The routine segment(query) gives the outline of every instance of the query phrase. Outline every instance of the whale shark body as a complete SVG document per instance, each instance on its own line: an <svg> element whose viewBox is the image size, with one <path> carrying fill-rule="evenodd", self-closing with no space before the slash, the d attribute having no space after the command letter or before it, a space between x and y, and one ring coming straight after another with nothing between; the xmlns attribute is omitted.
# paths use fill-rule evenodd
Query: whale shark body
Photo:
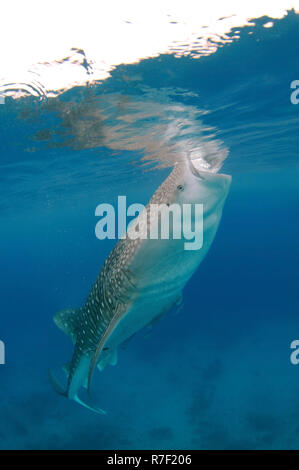
<svg viewBox="0 0 299 470"><path fill-rule="evenodd" d="M106 413L90 403L90 399L83 400L79 395L81 387L90 388L92 374L95 367L102 371L107 364L116 365L118 347L125 342L139 330L153 323L179 302L184 287L206 254L214 238L221 218L223 206L229 190L231 177L197 170L191 160L176 164L170 174L155 192L145 209L147 221L153 223L150 216L150 208L152 204L199 204L203 204L203 244L200 250L186 250L184 245L185 239L165 239L139 238L133 239L128 236L118 242L107 258L83 306L79 308L60 311L54 317L54 321L60 329L70 336L74 344L74 350L71 362L63 367L67 375L67 384L64 388L51 372L51 382L58 393L73 400L90 409L99 413ZM142 224L141 213L136 220Z"/></svg>

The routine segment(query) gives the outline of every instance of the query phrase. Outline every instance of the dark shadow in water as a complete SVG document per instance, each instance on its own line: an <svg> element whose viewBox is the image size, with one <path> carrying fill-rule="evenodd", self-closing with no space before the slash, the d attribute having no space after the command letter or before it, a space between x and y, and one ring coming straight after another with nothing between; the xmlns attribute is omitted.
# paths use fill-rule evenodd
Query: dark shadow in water
<svg viewBox="0 0 299 470"><path fill-rule="evenodd" d="M148 434L149 438L152 440L160 442L168 441L172 440L174 436L173 431L170 427L155 427L150 430Z"/></svg>

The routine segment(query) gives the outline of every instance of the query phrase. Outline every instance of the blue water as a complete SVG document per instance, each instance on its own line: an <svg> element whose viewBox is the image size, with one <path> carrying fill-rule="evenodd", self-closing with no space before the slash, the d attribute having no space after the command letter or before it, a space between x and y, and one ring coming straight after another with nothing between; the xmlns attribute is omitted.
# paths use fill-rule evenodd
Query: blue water
<svg viewBox="0 0 299 470"><path fill-rule="evenodd" d="M261 26L267 19L257 20L255 25L241 30L240 39L226 45L210 56L197 59L163 56L116 68L109 79L92 87L75 88L45 103L32 98L9 100L0 108L1 208L1 304L0 337L6 347L6 365L0 365L0 449L299 449L299 367L290 363L290 342L299 338L298 256L299 224L298 147L299 106L290 103L290 82L299 78L299 17L290 12L286 18L274 21L274 28L266 29ZM119 354L118 364L94 375L92 393L108 415L99 416L55 394L48 381L48 368L56 368L69 360L72 349L70 341L54 324L52 318L57 310L82 305L102 264L115 242L97 240L94 234L96 206L102 202L116 203L118 195L127 195L129 202L146 202L170 171L169 166L184 147L191 151L204 144L211 166L223 160L221 171L232 175L232 184L218 232L209 253L184 291L184 306L178 314L171 312L155 325L150 335L140 332ZM115 129L121 116L131 115L130 123ZM168 140L162 137L171 127L172 133ZM138 75L142 81L127 80Z"/></svg>

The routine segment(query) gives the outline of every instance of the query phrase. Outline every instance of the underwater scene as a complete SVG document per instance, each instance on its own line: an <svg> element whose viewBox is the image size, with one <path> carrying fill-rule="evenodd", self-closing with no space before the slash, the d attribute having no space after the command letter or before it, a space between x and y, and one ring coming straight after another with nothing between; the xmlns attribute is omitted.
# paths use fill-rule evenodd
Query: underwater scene
<svg viewBox="0 0 299 470"><path fill-rule="evenodd" d="M0 219L1 223L0 406L0 450L162 449L299 449L299 149L299 4L295 2L254 2L244 7L212 1L210 6L166 1L162 8L158 2L115 2L101 4L101 20L87 0L88 7L69 16L66 5L49 12L49 21L36 25L36 37L23 35L32 12L20 6L14 31L10 31L10 14L1 31L10 38L1 52L0 83ZM183 219L185 240L170 237L148 239L139 235L142 224L151 221L150 203L181 208L197 203L199 210ZM37 40L45 27L44 39L53 27L53 43ZM173 215L173 232L182 219ZM10 39L18 33L18 47ZM82 32L77 24L90 25Z"/></svg>

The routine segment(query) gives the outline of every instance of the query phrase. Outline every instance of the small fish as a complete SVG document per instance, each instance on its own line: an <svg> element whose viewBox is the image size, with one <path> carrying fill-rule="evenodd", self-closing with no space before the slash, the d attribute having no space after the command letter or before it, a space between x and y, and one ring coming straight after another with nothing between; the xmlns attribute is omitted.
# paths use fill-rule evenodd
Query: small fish
<svg viewBox="0 0 299 470"><path fill-rule="evenodd" d="M67 386L63 387L51 371L50 378L56 392L75 401L93 411L100 413L106 413L90 402L90 398L83 400L79 395L81 387L90 388L91 378L95 367L102 371L107 364L115 365L117 361L117 349L138 331L146 326L151 325L175 305L181 297L184 287L206 254L214 238L221 218L223 206L230 187L231 177L197 170L190 159L177 163L170 174L155 192L145 209L147 222L151 223L150 208L151 204L188 204L203 203L203 247L198 250L185 250L184 239L157 239L127 238L119 240L104 263L83 306L77 309L69 309L58 312L54 317L55 324L70 337L75 345L71 362L64 367L67 377ZM142 213L135 220L142 225Z"/></svg>

